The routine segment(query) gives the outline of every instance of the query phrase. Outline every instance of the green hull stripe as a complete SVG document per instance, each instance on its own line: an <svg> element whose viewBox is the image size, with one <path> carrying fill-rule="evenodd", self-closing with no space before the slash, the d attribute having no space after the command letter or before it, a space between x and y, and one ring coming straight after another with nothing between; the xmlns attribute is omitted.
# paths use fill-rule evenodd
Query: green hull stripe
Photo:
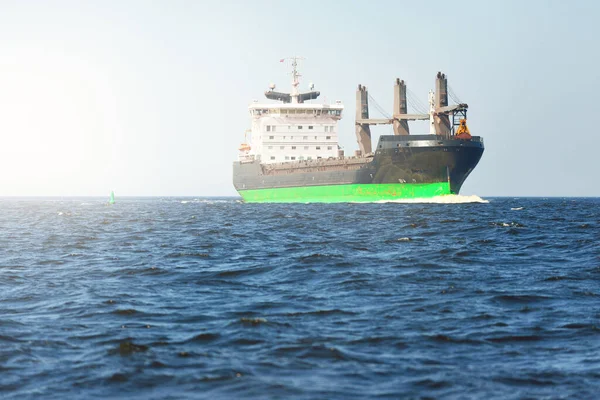
<svg viewBox="0 0 600 400"><path fill-rule="evenodd" d="M278 202L283 203L299 202L303 203L312 202L330 203L341 202L368 202L386 200L393 200L419 198L429 198L437 196L451 194L450 185L447 181L437 183L415 184L359 184L312 186L281 188L246 190L238 191L245 201L251 203L274 203Z"/></svg>

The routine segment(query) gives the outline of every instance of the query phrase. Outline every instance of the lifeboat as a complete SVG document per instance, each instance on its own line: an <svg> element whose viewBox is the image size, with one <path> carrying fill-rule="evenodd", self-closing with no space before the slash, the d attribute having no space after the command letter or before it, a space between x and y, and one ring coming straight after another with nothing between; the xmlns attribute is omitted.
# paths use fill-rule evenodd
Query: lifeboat
<svg viewBox="0 0 600 400"><path fill-rule="evenodd" d="M250 151L251 147L251 146L246 143L242 143L239 148L239 151L242 152L246 152Z"/></svg>

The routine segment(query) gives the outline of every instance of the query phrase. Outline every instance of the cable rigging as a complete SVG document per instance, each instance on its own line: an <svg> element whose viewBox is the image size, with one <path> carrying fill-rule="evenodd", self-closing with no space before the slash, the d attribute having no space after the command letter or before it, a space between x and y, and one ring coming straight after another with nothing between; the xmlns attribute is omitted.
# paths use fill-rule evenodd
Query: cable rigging
<svg viewBox="0 0 600 400"><path fill-rule="evenodd" d="M384 108L380 106L374 98L369 94L368 97L371 102L377 110L382 115L386 118L388 119L392 119L392 116L387 113Z"/></svg>
<svg viewBox="0 0 600 400"><path fill-rule="evenodd" d="M447 85L448 93L448 94L453 101L457 104L462 104L462 102L460 99L449 85Z"/></svg>
<svg viewBox="0 0 600 400"><path fill-rule="evenodd" d="M407 101L410 106L418 113L423 114L427 114L429 113L427 105L426 107L411 90L407 88Z"/></svg>

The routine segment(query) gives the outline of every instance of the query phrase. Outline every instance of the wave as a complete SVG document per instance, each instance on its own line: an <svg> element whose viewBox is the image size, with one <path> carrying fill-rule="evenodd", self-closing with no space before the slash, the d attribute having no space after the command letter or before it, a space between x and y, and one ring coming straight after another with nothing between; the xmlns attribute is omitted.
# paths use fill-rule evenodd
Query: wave
<svg viewBox="0 0 600 400"><path fill-rule="evenodd" d="M462 204L477 203L486 204L490 202L476 195L442 195L429 198L416 198L408 199L386 200L373 201L367 203L376 203L380 204L389 203L414 204Z"/></svg>
<svg viewBox="0 0 600 400"><path fill-rule="evenodd" d="M194 198L196 199L184 200L176 200L174 201L179 202L182 204L190 204L188 203L197 204L215 204L232 203L237 202L237 199L202 199Z"/></svg>

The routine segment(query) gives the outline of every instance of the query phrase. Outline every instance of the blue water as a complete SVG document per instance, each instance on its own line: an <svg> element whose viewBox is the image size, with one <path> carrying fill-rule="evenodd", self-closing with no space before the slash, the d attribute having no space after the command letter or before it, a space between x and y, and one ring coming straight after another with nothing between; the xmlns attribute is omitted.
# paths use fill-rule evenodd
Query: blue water
<svg viewBox="0 0 600 400"><path fill-rule="evenodd" d="M597 398L600 388L600 199L491 198L488 204L341 204L251 205L228 199L156 198L151 199L119 198L114 206L105 205L106 199L4 199L0 199L0 397L9 399L134 398L270 398L295 399L436 398Z"/></svg>

